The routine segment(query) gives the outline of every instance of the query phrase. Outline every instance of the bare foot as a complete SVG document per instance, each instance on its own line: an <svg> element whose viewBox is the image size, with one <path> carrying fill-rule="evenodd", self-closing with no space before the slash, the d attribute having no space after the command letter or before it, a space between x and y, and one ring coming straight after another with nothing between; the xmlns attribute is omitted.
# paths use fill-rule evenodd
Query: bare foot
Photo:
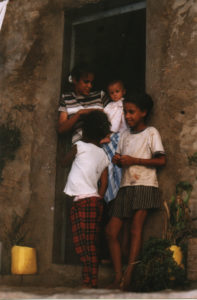
<svg viewBox="0 0 197 300"><path fill-rule="evenodd" d="M110 285L105 288L107 289L120 289L120 281L116 282L115 280L114 282L110 284Z"/></svg>
<svg viewBox="0 0 197 300"><path fill-rule="evenodd" d="M118 273L120 272L116 273L115 279L113 283L111 283L108 287L107 285L107 289L120 289L120 286L122 278L122 272Z"/></svg>
<svg viewBox="0 0 197 300"><path fill-rule="evenodd" d="M81 289L90 289L92 287L88 284L83 284L81 287Z"/></svg>
<svg viewBox="0 0 197 300"><path fill-rule="evenodd" d="M141 261L136 261L129 263L129 264L126 269L124 273L123 278L121 284L121 289L125 291L130 291L131 289L131 279L133 270L135 265L139 263Z"/></svg>

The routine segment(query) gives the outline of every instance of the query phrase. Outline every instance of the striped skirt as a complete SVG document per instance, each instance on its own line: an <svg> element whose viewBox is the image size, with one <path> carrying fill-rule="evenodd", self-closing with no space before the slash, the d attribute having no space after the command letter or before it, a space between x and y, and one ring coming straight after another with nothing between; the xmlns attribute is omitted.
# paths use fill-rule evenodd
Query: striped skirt
<svg viewBox="0 0 197 300"><path fill-rule="evenodd" d="M111 218L112 216L122 218L128 218L132 216L133 210L161 208L162 206L162 202L160 197L160 193L158 188L150 186L129 186L125 187L121 187L119 191L116 198L113 202L114 202L111 208L110 213Z"/></svg>

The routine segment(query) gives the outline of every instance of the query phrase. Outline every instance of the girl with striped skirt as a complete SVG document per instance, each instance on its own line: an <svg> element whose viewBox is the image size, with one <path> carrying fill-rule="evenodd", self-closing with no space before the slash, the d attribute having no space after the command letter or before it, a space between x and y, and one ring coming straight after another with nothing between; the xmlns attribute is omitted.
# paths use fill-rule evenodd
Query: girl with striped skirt
<svg viewBox="0 0 197 300"><path fill-rule="evenodd" d="M150 209L161 207L161 201L159 197L159 192L156 171L157 168L165 165L165 154L160 135L156 128L147 126L146 122L153 106L153 101L147 94L139 94L127 95L123 103L124 109L125 119L129 128L121 134L116 153L112 160L117 165L122 168L122 178L120 188L111 210L111 218L106 228L106 232L111 256L115 272L115 279L113 283L109 288L121 288L126 291L130 286L132 272L137 260L141 245L142 229ZM128 265L124 274L122 274L122 265L120 241L118 237L123 224L126 220L130 220L130 246L128 258Z"/></svg>

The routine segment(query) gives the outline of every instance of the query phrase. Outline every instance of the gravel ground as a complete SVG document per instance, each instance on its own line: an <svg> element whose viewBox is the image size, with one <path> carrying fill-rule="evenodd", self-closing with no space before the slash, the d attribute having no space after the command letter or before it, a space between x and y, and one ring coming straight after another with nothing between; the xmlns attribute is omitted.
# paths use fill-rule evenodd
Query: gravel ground
<svg viewBox="0 0 197 300"><path fill-rule="evenodd" d="M120 290L94 289L81 289L77 288L55 287L51 288L43 287L20 287L0 286L0 299L5 299L3 300L10 299L197 299L197 289L193 289L188 291L178 291L166 290L158 292L150 293L144 293L122 292Z"/></svg>

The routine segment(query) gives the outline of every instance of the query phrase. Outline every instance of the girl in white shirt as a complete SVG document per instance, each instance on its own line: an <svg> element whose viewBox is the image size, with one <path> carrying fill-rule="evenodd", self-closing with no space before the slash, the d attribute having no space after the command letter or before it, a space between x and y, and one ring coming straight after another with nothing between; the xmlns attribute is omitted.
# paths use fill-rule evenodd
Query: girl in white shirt
<svg viewBox="0 0 197 300"><path fill-rule="evenodd" d="M124 111L126 122L130 128L124 131L121 135L116 153L112 160L116 164L121 167L123 171L120 189L112 207L111 218L107 226L106 231L110 251L115 271L115 279L110 288L122 288L124 291L130 288L132 272L140 250L143 226L147 217L149 209L161 207L161 200L159 197L158 183L156 173L156 168L165 165L165 154L160 135L156 128L147 126L146 122L153 106L153 102L149 95L141 94L131 95L130 97L128 94L124 101ZM120 246L118 235L125 220L130 220L130 248L128 258L128 265L122 278L122 266Z"/></svg>
<svg viewBox="0 0 197 300"><path fill-rule="evenodd" d="M96 288L98 279L98 255L97 242L103 208L103 197L107 187L108 167L109 161L106 154L100 146L100 140L106 136L109 132L110 124L106 115L103 111L95 110L83 116L83 120L82 129L83 137L81 141L77 141L69 153L67 154L64 162L68 165L69 163L73 162L64 191L68 195L73 197L73 204L71 210L71 220L74 246L77 254L78 254L83 265L82 271L83 283L83 287L90 288Z"/></svg>

